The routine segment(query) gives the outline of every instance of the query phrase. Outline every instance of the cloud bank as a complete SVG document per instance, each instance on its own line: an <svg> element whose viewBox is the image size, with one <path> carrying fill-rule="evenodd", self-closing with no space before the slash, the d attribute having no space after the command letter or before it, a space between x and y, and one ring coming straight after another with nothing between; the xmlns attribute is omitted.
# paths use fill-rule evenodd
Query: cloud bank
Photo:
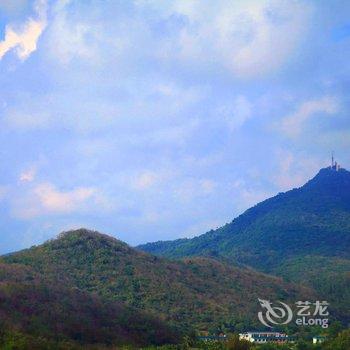
<svg viewBox="0 0 350 350"><path fill-rule="evenodd" d="M345 2L258 0L237 1L185 0L164 1L152 0L119 1L73 0L27 1L17 0L4 10L0 22L3 35L0 47L0 138L2 143L0 185L0 217L2 224L0 247L3 252L39 242L63 229L85 226L113 234L131 244L198 234L229 221L253 204L275 193L300 185L328 162L332 149L341 164L350 168L349 76L350 34L348 28L350 6Z"/></svg>
<svg viewBox="0 0 350 350"><path fill-rule="evenodd" d="M0 61L9 51L13 50L19 59L23 61L29 57L37 48L37 43L47 24L46 15L46 0L37 0L34 6L36 15L36 19L30 18L23 23L18 25L7 25L5 31L5 36L4 40L0 42Z"/></svg>

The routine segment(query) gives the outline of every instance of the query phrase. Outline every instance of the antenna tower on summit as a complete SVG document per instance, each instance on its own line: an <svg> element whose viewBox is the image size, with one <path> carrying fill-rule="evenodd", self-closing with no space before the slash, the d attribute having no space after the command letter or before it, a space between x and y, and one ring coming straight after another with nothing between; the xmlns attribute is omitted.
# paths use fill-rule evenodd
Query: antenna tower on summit
<svg viewBox="0 0 350 350"><path fill-rule="evenodd" d="M334 165L334 151L332 151L332 155L331 166L333 169Z"/></svg>
<svg viewBox="0 0 350 350"><path fill-rule="evenodd" d="M333 170L337 171L341 169L339 163L338 165L337 161L334 160L334 151L332 151L331 164L331 165L330 169Z"/></svg>

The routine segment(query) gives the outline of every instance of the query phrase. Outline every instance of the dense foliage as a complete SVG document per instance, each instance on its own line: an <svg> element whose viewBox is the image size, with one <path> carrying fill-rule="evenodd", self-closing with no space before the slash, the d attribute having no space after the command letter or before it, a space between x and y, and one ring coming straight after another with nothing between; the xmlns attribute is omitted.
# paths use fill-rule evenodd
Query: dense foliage
<svg viewBox="0 0 350 350"><path fill-rule="evenodd" d="M248 210L230 223L216 230L191 239L183 239L165 242L156 242L137 247L153 254L174 258L189 256L210 256L232 262L246 264L256 269L269 273L277 274L289 280L311 286L316 289L324 298L328 298L339 311L349 309L350 291L349 277L350 253L350 173L343 169L337 172L327 168L320 171L317 176L302 187L280 194L263 202Z"/></svg>
<svg viewBox="0 0 350 350"><path fill-rule="evenodd" d="M90 293L83 292L75 288L69 288L58 283L49 283L31 269L20 265L0 264L0 320L1 338L4 343L15 343L32 344L32 348L35 349L40 346L52 348L57 345L68 344L76 346L92 344L119 345L125 344L140 345L174 343L178 342L180 338L176 332L155 318L120 304L106 301Z"/></svg>
<svg viewBox="0 0 350 350"><path fill-rule="evenodd" d="M225 321L242 328L247 324L257 323L258 298L270 297L294 302L298 298L313 298L313 293L296 285L285 283L281 279L265 275L252 270L232 267L211 259L199 258L182 261L171 261L140 252L113 238L86 230L78 230L63 234L56 240L50 241L42 245L4 257L7 264L21 264L29 266L46 279L60 284L73 286L90 293L96 293L105 300L122 302L136 308L151 311L156 315L181 327L186 331L193 327L197 329L212 327Z"/></svg>
<svg viewBox="0 0 350 350"><path fill-rule="evenodd" d="M177 345L171 345L159 347L151 347L142 350L189 350L193 349L210 350L350 350L350 330L348 329L331 336L328 336L323 343L315 344L312 343L312 339L305 339L301 338L297 339L293 342L284 344L279 344L269 343L256 345L243 340L239 340L239 336L237 334L229 337L228 341L205 341L200 342L196 341L192 342L183 342Z"/></svg>
<svg viewBox="0 0 350 350"><path fill-rule="evenodd" d="M332 314L346 323L350 306L350 254L349 243L350 221L350 173L344 170L337 173L324 168L316 177L303 186L265 201L250 209L229 224L196 238L150 244L138 248L172 258L185 258L180 260L158 257L133 248L111 237L83 229L63 233L56 239L28 249L2 257L0 265L0 349L104 349L123 346L136 347L149 345L172 344L162 349L220 349L224 350L251 349L275 349L274 344L256 348L233 337L229 342L197 343L192 330L229 333L262 327L256 317L259 307L257 299L281 300L291 304L298 300L314 300L322 297L331 302ZM288 325L285 330L295 333L303 340L293 345L279 346L278 349L349 350L349 331L335 332L323 345L310 346L310 331L297 330ZM270 276L267 272L281 277Z"/></svg>

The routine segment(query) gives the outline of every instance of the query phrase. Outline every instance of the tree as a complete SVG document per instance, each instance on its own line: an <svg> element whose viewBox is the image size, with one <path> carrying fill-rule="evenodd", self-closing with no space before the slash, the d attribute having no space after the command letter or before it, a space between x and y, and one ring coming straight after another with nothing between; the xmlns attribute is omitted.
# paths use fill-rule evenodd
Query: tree
<svg viewBox="0 0 350 350"><path fill-rule="evenodd" d="M338 321L335 321L331 323L328 329L328 332L329 338L333 338L332 339L337 337L339 333L343 330L343 328L342 324Z"/></svg>
<svg viewBox="0 0 350 350"><path fill-rule="evenodd" d="M251 343L248 341L239 339L239 335L235 334L237 335L234 335L228 340L227 345L227 349L230 350L249 350L251 347Z"/></svg>
<svg viewBox="0 0 350 350"><path fill-rule="evenodd" d="M344 331L340 333L339 333L337 337L325 343L325 345L324 349L327 350L349 350L350 348L350 329L348 329Z"/></svg>

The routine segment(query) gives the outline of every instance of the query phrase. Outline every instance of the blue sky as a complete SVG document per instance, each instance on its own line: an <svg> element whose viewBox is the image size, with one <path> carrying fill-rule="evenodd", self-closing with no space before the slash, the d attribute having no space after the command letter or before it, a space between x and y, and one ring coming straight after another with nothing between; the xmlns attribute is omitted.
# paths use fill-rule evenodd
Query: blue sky
<svg viewBox="0 0 350 350"><path fill-rule="evenodd" d="M111 234L133 245L144 242L194 236L230 221L248 207L272 195L301 185L321 168L328 165L331 149L344 167L350 168L350 121L349 116L350 66L350 1L235 1L177 0L171 1L139 0L131 1L63 0L51 1L1 0L0 5L0 137L1 142L0 203L0 254L39 243L71 228L86 227Z"/></svg>

